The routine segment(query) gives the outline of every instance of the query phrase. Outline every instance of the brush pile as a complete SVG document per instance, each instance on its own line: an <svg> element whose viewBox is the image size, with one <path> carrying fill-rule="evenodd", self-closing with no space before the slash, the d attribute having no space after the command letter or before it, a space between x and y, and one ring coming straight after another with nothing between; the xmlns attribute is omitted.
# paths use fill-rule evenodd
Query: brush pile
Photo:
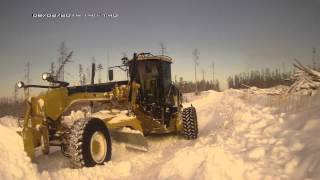
<svg viewBox="0 0 320 180"><path fill-rule="evenodd" d="M294 81L294 82L290 87L287 92L290 93L300 93L304 95L313 95L313 94L320 86L320 72L310 68L303 65L297 60L295 60L296 62L294 65L297 69L296 73L294 74L292 78Z"/></svg>

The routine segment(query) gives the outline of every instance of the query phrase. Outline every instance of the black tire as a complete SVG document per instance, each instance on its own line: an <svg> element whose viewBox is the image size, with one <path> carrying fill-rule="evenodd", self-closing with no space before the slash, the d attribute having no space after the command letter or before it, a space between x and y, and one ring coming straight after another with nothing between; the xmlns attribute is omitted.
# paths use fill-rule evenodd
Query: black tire
<svg viewBox="0 0 320 180"><path fill-rule="evenodd" d="M71 164L75 167L81 167L85 166L88 167L92 167L98 164L102 164L110 160L112 151L111 140L109 132L105 124L101 120L97 119L89 119L91 120L84 119L80 119L76 121L71 129L70 136L70 154ZM104 136L106 143L105 158L100 162L95 161L92 155L91 149L92 143L91 145L91 140L93 136L96 132L100 134L100 138ZM99 147L100 150L101 143Z"/></svg>
<svg viewBox="0 0 320 180"><path fill-rule="evenodd" d="M193 106L183 109L182 113L183 127L183 135L184 135L186 139L196 139L198 136L198 127L197 118L196 109Z"/></svg>
<svg viewBox="0 0 320 180"><path fill-rule="evenodd" d="M64 156L70 158L70 143L71 139L69 138L71 138L70 134L71 130L69 129L65 130L65 131L62 137L61 151Z"/></svg>

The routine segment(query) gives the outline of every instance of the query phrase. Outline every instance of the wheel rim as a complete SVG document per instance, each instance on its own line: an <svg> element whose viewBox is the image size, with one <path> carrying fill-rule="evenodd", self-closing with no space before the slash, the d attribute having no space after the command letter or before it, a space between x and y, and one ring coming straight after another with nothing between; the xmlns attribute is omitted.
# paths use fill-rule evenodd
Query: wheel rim
<svg viewBox="0 0 320 180"><path fill-rule="evenodd" d="M91 155L93 159L96 163L100 163L104 162L107 152L107 146L106 139L103 133L99 131L97 131L92 135L90 143L90 149Z"/></svg>

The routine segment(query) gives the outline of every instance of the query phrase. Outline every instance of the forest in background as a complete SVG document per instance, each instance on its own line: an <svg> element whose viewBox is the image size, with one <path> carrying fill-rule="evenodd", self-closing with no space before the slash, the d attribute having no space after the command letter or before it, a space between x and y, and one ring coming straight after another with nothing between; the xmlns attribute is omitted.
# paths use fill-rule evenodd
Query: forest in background
<svg viewBox="0 0 320 180"><path fill-rule="evenodd" d="M291 77L294 73L294 71L282 72L278 69L274 69L272 70L268 68L263 69L259 71L260 70L253 70L249 72L244 72L237 74L233 76L229 76L227 80L228 86L230 88L238 89L251 87L254 86L260 88L267 88L279 85L284 85L289 86L294 82L291 78Z"/></svg>

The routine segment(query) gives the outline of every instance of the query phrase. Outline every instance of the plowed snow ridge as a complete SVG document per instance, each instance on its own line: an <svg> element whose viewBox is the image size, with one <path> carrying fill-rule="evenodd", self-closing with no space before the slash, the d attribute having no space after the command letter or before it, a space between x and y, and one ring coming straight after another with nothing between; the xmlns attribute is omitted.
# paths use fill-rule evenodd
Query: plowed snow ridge
<svg viewBox="0 0 320 180"><path fill-rule="evenodd" d="M15 117L0 117L0 154L1 160L0 179L128 179L217 179L221 180L228 179L234 179L238 180L245 179L320 179L320 142L318 138L320 134L320 95L309 97L302 96L296 97L273 97L262 95L254 95L236 90L227 90L223 92L205 91L200 96L186 95L189 102L183 106L193 105L197 108L200 135L198 139L194 141L185 140L181 137L169 135L165 136L148 137L150 152L143 152L126 149L124 144L113 142L113 152L112 161L104 165L91 168L73 169L68 168L68 161L56 148L49 156L39 155L36 159L36 163L31 163L24 153L21 138L14 132L17 126Z"/></svg>

